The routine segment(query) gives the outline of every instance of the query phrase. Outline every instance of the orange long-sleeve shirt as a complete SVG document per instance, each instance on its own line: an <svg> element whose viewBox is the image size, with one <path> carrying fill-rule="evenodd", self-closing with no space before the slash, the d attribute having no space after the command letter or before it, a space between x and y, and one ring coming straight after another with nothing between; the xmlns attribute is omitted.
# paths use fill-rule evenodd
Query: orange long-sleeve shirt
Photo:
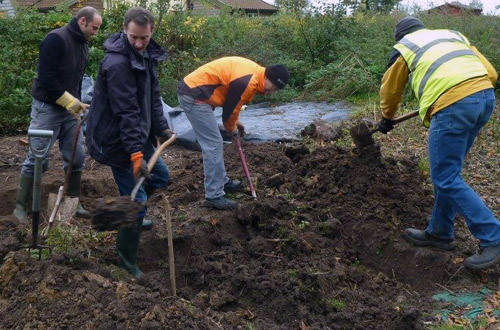
<svg viewBox="0 0 500 330"><path fill-rule="evenodd" d="M198 68L183 79L179 85L178 90L178 94L191 96L197 100L214 106L223 106L223 112L222 117L224 126L229 132L233 132L236 128L236 126L242 106L250 102L257 92L264 93L265 72L265 68L250 60L240 57L226 57L210 62Z"/></svg>

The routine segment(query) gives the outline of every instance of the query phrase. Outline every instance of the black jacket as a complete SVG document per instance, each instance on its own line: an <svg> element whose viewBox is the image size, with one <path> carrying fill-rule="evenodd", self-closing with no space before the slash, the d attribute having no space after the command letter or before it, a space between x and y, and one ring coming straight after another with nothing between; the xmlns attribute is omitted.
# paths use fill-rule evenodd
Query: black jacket
<svg viewBox="0 0 500 330"><path fill-rule="evenodd" d="M45 38L40 46L39 61L37 68L38 74L34 81L31 93L33 97L41 101L55 105L55 101L66 91L80 100L81 84L88 58L88 46L84 35L80 29L75 17L70 23L60 28L51 31Z"/></svg>
<svg viewBox="0 0 500 330"><path fill-rule="evenodd" d="M156 71L158 62L165 59L167 54L157 43L151 40L146 50L149 58L149 65L145 66L138 59L137 53L129 44L125 34L117 33L110 36L104 43L106 54L100 65L99 71L94 89L94 94L89 113L86 134L86 143L90 155L99 162L110 166L126 168L130 166L130 155L135 152L142 151L149 139L153 137L169 127L163 115L163 110L160 95L160 89ZM151 82L150 87L151 105L146 104L147 100L145 88L148 75L148 69ZM150 118L151 125L149 131L145 131L144 118ZM151 113L144 113L150 109Z"/></svg>

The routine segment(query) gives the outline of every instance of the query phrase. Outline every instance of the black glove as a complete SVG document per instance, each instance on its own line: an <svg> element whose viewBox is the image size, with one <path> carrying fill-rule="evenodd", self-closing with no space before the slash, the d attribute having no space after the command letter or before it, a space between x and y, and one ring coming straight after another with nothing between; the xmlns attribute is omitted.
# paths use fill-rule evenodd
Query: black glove
<svg viewBox="0 0 500 330"><path fill-rule="evenodd" d="M162 144L166 141L170 139L174 133L174 132L169 129L164 129L158 136L158 140L160 144Z"/></svg>
<svg viewBox="0 0 500 330"><path fill-rule="evenodd" d="M382 118L378 124L378 128L380 132L386 134L394 128L394 120L390 119Z"/></svg>

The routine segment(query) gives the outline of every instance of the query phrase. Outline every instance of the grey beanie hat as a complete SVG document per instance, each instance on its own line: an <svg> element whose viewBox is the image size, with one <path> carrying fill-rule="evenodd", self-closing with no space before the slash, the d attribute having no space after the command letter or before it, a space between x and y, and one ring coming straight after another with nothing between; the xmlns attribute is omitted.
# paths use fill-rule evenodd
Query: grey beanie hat
<svg viewBox="0 0 500 330"><path fill-rule="evenodd" d="M422 29L426 28L425 27L421 20L418 19L414 17L409 16L400 20L396 25L394 33L396 43L397 42L399 42L405 35L416 31Z"/></svg>

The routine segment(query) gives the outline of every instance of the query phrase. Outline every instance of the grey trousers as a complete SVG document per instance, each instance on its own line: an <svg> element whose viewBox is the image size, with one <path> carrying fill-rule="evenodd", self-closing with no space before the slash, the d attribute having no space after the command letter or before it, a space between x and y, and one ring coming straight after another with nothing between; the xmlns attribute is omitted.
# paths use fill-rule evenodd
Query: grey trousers
<svg viewBox="0 0 500 330"><path fill-rule="evenodd" d="M31 142L36 149L44 149L48 142L51 148L57 139L59 141L59 146L64 162L64 169L68 168L74 136L77 126L77 119L72 116L69 112L58 107L33 99L31 114L31 119L29 129L52 130L54 133L51 142L44 138L32 138ZM80 172L84 169L85 151L83 145L83 135L81 130L80 132L73 164L72 172ZM21 174L32 178L34 174L34 166L35 158L30 149L26 158L22 165ZM50 151L43 161L42 171L45 172L49 166Z"/></svg>
<svg viewBox="0 0 500 330"><path fill-rule="evenodd" d="M202 150L204 173L205 198L217 198L225 195L224 190L224 184L229 181L225 169L223 155L223 140L211 106L207 104L195 104L194 98L186 95L178 95L180 106L183 110L192 126L197 140Z"/></svg>

